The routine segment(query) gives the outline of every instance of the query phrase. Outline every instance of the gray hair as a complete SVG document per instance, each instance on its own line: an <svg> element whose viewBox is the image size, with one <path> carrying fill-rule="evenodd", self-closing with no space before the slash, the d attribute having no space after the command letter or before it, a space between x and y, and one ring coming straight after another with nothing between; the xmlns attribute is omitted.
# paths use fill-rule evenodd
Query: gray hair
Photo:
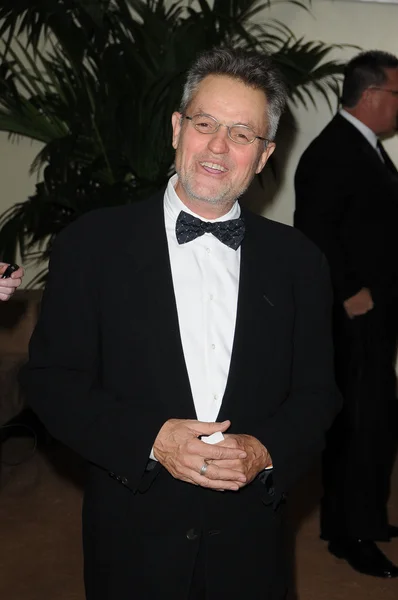
<svg viewBox="0 0 398 600"><path fill-rule="evenodd" d="M276 134L280 118L286 104L287 90L280 73L267 55L252 51L245 51L241 49L215 48L199 55L199 56L188 71L180 106L180 112L185 113L196 92L199 85L204 78L210 75L224 75L237 80L254 89L259 89L263 91L267 99L267 110L266 115L268 123L267 139L273 140Z"/></svg>
<svg viewBox="0 0 398 600"><path fill-rule="evenodd" d="M372 86L380 86L385 84L388 79L384 69L398 68L398 58L392 54L387 52L375 50L360 53L348 62L345 68L345 75L341 101L343 106L350 108L354 108L359 101L364 91Z"/></svg>

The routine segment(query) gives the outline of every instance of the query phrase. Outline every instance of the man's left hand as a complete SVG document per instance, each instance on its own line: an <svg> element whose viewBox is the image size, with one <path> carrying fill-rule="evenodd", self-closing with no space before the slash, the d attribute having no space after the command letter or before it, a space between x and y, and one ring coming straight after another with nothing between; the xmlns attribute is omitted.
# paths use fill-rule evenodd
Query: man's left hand
<svg viewBox="0 0 398 600"><path fill-rule="evenodd" d="M0 300L5 301L9 300L12 295L19 286L21 285L24 274L24 269L21 267L17 270L12 273L11 277L5 279L1 279L2 274L3 274L8 266L8 264L0 262Z"/></svg>
<svg viewBox="0 0 398 600"><path fill-rule="evenodd" d="M243 459L227 460L208 460L209 465L224 468L232 469L241 472L246 478L245 486L249 483L264 469L272 466L272 460L270 454L261 442L256 438L250 435L244 434L224 434L225 439L216 445L234 448L239 448L246 452L247 456Z"/></svg>

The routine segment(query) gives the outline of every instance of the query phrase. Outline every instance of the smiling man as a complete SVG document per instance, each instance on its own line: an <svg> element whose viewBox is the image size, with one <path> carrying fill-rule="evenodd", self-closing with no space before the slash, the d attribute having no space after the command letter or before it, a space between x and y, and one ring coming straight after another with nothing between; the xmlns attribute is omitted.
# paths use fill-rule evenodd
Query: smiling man
<svg viewBox="0 0 398 600"><path fill-rule="evenodd" d="M157 600L169 596L177 600L216 600L222 599L279 600L286 598L289 580L283 541L283 513L288 491L324 446L325 433L340 405L334 381L330 321L331 294L327 264L319 250L297 231L242 210L238 200L275 148L274 137L285 102L285 90L278 73L265 55L217 48L199 57L188 73L180 110L172 115L176 171L165 191L140 204L92 212L61 233L54 246L41 315L30 345L30 358L22 379L31 404L51 432L88 460L83 515L86 593L89 600ZM111 295L104 274L111 270L119 292ZM74 290L67 294L64 282L73 264Z"/></svg>
<svg viewBox="0 0 398 600"><path fill-rule="evenodd" d="M175 166L178 176L176 192L185 205L205 218L213 219L221 216L231 208L248 187L255 174L260 173L275 148L275 144L264 137L267 132L267 123L264 117L267 105L263 90L249 87L240 81L227 76L209 75L201 83L190 102L185 98L180 113L174 113L172 118L173 130L173 146L176 150ZM198 136L196 132L210 135ZM233 124L229 129L227 123Z"/></svg>

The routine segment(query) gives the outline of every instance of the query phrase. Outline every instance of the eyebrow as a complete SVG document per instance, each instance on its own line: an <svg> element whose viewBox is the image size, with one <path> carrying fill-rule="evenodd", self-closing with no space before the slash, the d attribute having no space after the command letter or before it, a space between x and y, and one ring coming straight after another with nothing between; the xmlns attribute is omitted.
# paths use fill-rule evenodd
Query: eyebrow
<svg viewBox="0 0 398 600"><path fill-rule="evenodd" d="M254 131L256 131L256 127L250 122L246 122L244 123L239 121L237 122L232 123L232 125L242 125L250 128ZM200 107L198 107L197 112L193 113L196 114L205 114L217 119L218 120L214 115L212 115Z"/></svg>

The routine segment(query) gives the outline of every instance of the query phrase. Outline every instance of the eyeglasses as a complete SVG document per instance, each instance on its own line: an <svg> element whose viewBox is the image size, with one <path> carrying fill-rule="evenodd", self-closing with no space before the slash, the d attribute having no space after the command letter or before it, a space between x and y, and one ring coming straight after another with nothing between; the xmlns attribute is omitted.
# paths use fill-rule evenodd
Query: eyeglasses
<svg viewBox="0 0 398 600"><path fill-rule="evenodd" d="M374 90L387 92L392 94L393 96L398 97L398 90L387 89L385 88L376 87L372 87L368 89Z"/></svg>
<svg viewBox="0 0 398 600"><path fill-rule="evenodd" d="M213 134L217 132L220 126L226 127L228 131L228 135L231 140L237 144L246 145L253 143L257 139L264 141L266 145L270 140L257 135L249 126L237 124L229 126L221 123L215 118L210 115L204 114L197 114L191 117L183 114L183 117L191 122L194 128L199 132L203 134Z"/></svg>

